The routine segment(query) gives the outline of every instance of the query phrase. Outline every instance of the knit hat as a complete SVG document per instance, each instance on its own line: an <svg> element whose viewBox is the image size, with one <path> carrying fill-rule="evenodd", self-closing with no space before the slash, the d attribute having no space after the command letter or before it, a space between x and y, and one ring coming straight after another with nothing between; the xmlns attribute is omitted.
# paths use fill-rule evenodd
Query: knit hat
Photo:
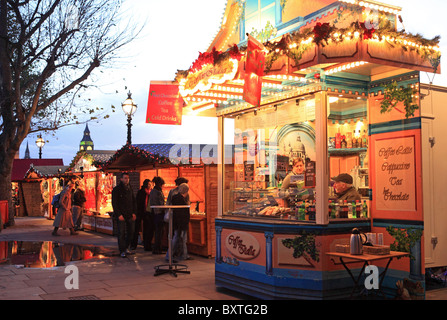
<svg viewBox="0 0 447 320"><path fill-rule="evenodd" d="M188 192L189 190L189 186L185 183L181 183L183 184L180 184L178 188L178 192L181 194L184 194Z"/></svg>

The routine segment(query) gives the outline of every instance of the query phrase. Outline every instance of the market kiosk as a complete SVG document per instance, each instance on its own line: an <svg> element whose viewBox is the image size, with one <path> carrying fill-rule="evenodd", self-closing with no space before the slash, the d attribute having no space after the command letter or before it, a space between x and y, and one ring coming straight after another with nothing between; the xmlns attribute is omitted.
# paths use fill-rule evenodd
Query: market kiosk
<svg viewBox="0 0 447 320"><path fill-rule="evenodd" d="M188 103L182 113L218 117L219 125L218 208L219 215L216 219L216 254L215 275L216 285L265 299L342 299L350 296L353 284L346 270L329 253L346 251L353 227L369 233L369 241L384 244L376 250L406 251L409 246L411 256L392 261L390 265L377 261L377 267L389 271L379 290L392 299L398 295L398 288L405 288L413 299L424 299L424 253L422 249L424 224L422 207L421 154L420 71L440 73L439 37L430 40L398 30L401 8L372 1L241 1L228 0L220 29L207 52L201 54L189 70L178 72L176 79L182 96ZM338 203L330 179L340 173L350 173L362 197L361 203ZM223 145L235 143L233 174L228 178ZM298 158L304 163L305 171L293 174L291 187L282 187ZM234 141L224 141L226 121L234 121L235 130ZM260 103L250 104L245 101L258 90L262 93ZM350 269L358 273L363 265L351 260ZM259 75L251 65L263 63L265 58L263 72ZM263 45L246 38L247 31Z"/></svg>
<svg viewBox="0 0 447 320"><path fill-rule="evenodd" d="M116 151L102 151L96 150L94 151L79 151L71 162L66 174L71 174L82 179L84 183L86 202L82 225L84 229L107 234L113 235L114 231L113 220L110 218L113 211L111 200L111 193L113 188L116 184L116 177L112 174L102 171L99 164L109 159Z"/></svg>

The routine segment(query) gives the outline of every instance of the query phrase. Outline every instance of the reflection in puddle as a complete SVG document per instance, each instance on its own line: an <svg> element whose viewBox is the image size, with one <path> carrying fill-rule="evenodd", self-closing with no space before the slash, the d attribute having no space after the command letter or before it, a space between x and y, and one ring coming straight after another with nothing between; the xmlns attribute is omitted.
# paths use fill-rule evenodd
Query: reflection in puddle
<svg viewBox="0 0 447 320"><path fill-rule="evenodd" d="M82 261L94 259L101 259L112 256L117 254L114 250L103 247L85 245L65 244L54 242L40 242L18 241L12 241L8 242L0 242L0 266L5 264L28 268L49 268L61 266L65 266L66 263L74 261Z"/></svg>

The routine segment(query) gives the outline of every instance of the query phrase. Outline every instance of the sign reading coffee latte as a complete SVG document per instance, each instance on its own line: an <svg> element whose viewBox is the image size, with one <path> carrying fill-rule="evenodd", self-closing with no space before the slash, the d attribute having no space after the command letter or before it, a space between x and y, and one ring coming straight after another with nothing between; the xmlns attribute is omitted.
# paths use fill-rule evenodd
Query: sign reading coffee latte
<svg viewBox="0 0 447 320"><path fill-rule="evenodd" d="M244 232L234 232L227 236L225 244L227 249L232 255L241 260L250 260L255 258L259 255L260 251L260 246L258 241L251 234Z"/></svg>
<svg viewBox="0 0 447 320"><path fill-rule="evenodd" d="M396 138L380 140L376 141L375 146L376 153L375 157L376 161L375 169L376 179L376 206L377 210L416 211L416 192L415 159L415 141L414 137L404 137L402 138Z"/></svg>

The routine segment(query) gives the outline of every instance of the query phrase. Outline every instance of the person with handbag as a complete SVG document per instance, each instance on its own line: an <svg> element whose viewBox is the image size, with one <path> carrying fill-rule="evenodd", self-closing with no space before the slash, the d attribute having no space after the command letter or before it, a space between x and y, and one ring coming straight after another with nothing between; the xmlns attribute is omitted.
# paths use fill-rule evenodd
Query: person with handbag
<svg viewBox="0 0 447 320"><path fill-rule="evenodd" d="M164 225L164 218L165 210L160 208L152 208L154 225L154 244L152 252L154 254L163 254L162 249L162 241ZM154 177L152 181L154 184L154 188L151 190L149 198L150 206L165 206L165 197L163 193L162 188L165 183L162 177Z"/></svg>

